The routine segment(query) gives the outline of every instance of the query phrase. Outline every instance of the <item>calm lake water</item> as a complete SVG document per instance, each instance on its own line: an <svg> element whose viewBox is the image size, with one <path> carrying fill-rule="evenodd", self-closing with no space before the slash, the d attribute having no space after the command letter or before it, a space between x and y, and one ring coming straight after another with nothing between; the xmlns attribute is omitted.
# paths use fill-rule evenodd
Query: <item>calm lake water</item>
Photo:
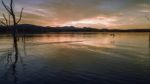
<svg viewBox="0 0 150 84"><path fill-rule="evenodd" d="M101 33L83 34L79 33L77 34L53 34L31 35L27 35L24 39L20 38L19 43L19 58L16 65L12 67L12 63L15 59L12 46L12 38L8 36L4 35L0 35L0 84L150 84L150 58L149 37L149 33L114 33L116 34L108 33Z"/></svg>

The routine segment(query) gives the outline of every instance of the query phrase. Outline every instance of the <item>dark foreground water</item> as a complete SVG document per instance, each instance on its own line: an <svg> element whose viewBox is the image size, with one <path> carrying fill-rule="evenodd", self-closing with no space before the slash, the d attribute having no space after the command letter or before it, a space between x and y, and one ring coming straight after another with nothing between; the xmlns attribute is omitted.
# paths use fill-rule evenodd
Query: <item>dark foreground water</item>
<svg viewBox="0 0 150 84"><path fill-rule="evenodd" d="M0 84L150 84L150 58L149 37L149 33L115 33L115 35L108 33L98 33L96 34L55 34L33 35L29 35L24 39L21 38L19 42L19 58L16 64L12 64L15 58L13 51L11 37L4 35L0 35Z"/></svg>

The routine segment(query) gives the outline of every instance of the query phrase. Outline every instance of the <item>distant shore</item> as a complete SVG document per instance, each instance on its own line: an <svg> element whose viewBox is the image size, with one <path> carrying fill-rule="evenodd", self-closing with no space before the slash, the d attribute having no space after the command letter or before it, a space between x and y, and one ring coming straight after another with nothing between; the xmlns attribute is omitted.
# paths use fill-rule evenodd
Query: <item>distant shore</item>
<svg viewBox="0 0 150 84"><path fill-rule="evenodd" d="M19 34L39 34L44 33L42 34L47 33L68 33L66 32L71 33L83 33L88 32L86 33L98 32L96 33L101 32L150 32L150 29L128 29L124 30L118 29L99 29L87 27L79 28L71 26L69 27L65 26L67 27L47 27L39 26L28 24L20 24L22 25L18 25L17 28ZM0 34L6 34L11 33L11 29L13 28L9 27L11 28L8 28L4 26L0 26Z"/></svg>

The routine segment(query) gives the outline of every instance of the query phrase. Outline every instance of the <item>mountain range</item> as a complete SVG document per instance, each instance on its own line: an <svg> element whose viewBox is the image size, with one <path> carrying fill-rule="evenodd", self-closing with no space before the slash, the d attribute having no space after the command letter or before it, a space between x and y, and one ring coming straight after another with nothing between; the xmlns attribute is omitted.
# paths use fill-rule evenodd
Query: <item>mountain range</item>
<svg viewBox="0 0 150 84"><path fill-rule="evenodd" d="M48 26L46 27L34 25L28 24L20 24L16 26L18 33L27 33L31 34L42 33L46 33L57 32L55 33L64 32L150 32L150 29L128 29L124 30L118 29L109 29L105 28L101 29L86 27L80 28L72 26L56 27L48 27ZM1 35L3 33L11 33L12 27L11 25L9 28L5 26L0 26L0 31Z"/></svg>

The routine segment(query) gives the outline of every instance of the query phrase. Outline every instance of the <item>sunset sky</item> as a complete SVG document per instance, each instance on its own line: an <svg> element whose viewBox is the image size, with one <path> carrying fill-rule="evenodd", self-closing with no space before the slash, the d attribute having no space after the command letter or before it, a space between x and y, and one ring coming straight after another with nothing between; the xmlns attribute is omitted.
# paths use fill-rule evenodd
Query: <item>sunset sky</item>
<svg viewBox="0 0 150 84"><path fill-rule="evenodd" d="M150 0L14 0L16 4L15 6L16 12L17 13L19 12L22 7L24 7L24 11L22 23L27 24L32 24L46 26L71 26L86 27L105 28L117 28L121 29L138 28L146 28L150 27L150 21L149 21L144 17L150 17ZM2 4L0 4L0 9L3 13L4 11L4 7L3 9ZM11 0L3 0L7 3ZM1 19L3 17L1 16L0 16Z"/></svg>

